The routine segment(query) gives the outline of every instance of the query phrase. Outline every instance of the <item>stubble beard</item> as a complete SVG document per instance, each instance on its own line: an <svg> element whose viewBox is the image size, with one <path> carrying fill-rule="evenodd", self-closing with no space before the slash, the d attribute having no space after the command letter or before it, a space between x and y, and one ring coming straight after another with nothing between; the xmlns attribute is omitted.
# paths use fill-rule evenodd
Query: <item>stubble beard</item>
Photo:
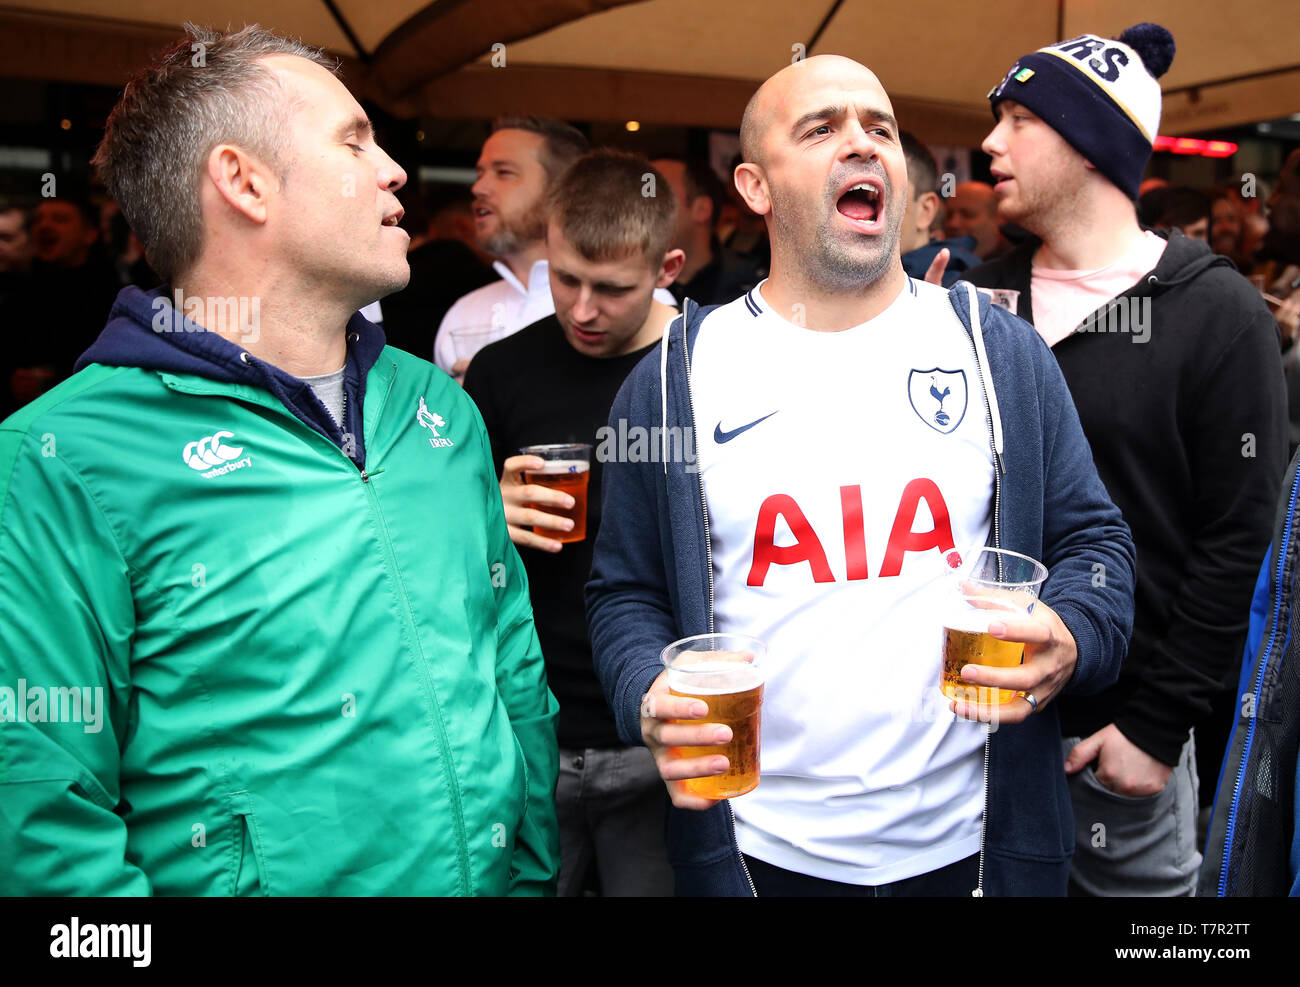
<svg viewBox="0 0 1300 987"><path fill-rule="evenodd" d="M897 254L902 217L899 205L886 179L885 197L887 208L885 229L865 251L844 241L845 232L833 230L834 217L825 211L817 221L812 244L795 247L793 260L806 282L828 293L855 293L878 281L891 267ZM795 198L787 198L773 186L771 190L774 228L784 243L800 245L800 233L808 224L800 221L806 212ZM836 205L828 198L824 202L833 213Z"/></svg>
<svg viewBox="0 0 1300 987"><path fill-rule="evenodd" d="M543 202L540 198L518 217L508 217L503 213L497 212L498 228L496 232L479 240L480 247L491 256L500 259L520 253L533 244L545 239L547 218Z"/></svg>
<svg viewBox="0 0 1300 987"><path fill-rule="evenodd" d="M1090 214L1089 199L1085 189L1087 174L1082 167L1075 169L1073 159L1062 157L1043 161L1037 171L1052 178L1044 184L1026 186L1020 177L1016 177L1017 194L1015 199L998 198L997 217L1000 222L1019 226L1047 243L1069 235L1088 225L1087 218Z"/></svg>
<svg viewBox="0 0 1300 987"><path fill-rule="evenodd" d="M998 196L996 217L999 223L1016 225L1041 238L1045 238L1039 218L1042 211L1041 204L1033 194L1026 196L1018 178L1016 179L1018 194L1015 199L1004 196Z"/></svg>

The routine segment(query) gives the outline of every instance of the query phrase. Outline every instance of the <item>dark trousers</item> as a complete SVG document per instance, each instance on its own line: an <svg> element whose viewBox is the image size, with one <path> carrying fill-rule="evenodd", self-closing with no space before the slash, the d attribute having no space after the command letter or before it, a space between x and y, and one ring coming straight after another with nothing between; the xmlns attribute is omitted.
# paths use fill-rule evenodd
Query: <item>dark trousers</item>
<svg viewBox="0 0 1300 987"><path fill-rule="evenodd" d="M667 859L663 825L670 798L650 753L645 747L604 749L561 749L556 801L561 843L561 865L557 894L562 897L582 895L589 879L588 869L595 866L602 896L672 896L674 876Z"/></svg>
<svg viewBox="0 0 1300 987"><path fill-rule="evenodd" d="M759 896L794 897L968 897L978 884L978 853L934 871L879 886L862 886L831 881L789 871L745 855L745 861Z"/></svg>

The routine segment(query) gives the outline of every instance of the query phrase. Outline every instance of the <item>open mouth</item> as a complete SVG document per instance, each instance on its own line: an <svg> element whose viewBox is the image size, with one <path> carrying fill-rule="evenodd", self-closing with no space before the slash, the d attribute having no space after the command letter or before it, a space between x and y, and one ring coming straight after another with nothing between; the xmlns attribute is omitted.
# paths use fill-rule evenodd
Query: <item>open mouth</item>
<svg viewBox="0 0 1300 987"><path fill-rule="evenodd" d="M404 215L404 211L400 210L386 217L382 221L382 226L393 227L397 227Z"/></svg>
<svg viewBox="0 0 1300 987"><path fill-rule="evenodd" d="M860 182L851 186L842 193L836 204L837 211L849 219L869 225L877 223L880 219L881 191L878 186L867 182Z"/></svg>
<svg viewBox="0 0 1300 987"><path fill-rule="evenodd" d="M605 333L599 331L584 329L570 323L570 327L575 337L581 342L588 344L595 344L600 342Z"/></svg>

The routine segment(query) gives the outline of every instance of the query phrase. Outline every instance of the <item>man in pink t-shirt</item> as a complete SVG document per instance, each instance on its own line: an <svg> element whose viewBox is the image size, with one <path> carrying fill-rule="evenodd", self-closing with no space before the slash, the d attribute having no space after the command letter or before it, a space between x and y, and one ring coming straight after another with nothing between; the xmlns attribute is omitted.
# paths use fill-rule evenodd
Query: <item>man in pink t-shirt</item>
<svg viewBox="0 0 1300 987"><path fill-rule="evenodd" d="M989 95L998 124L985 140L1002 218L1035 234L1005 257L973 268L964 277L976 285L1019 292L1012 304L1054 351L1075 400L1100 476L1131 527L1139 554L1134 633L1119 682L1099 694L1060 702L1066 773L1070 775L1076 834L1071 890L1090 895L1191 895L1200 862L1197 836L1198 782L1192 734L1220 751L1229 724L1212 719L1211 706L1236 680L1254 580L1270 537L1277 486L1286 461L1285 401L1276 328L1257 291L1206 244L1173 231L1167 239L1139 227L1134 199L1159 126L1161 92L1157 80L1173 60L1173 38L1158 25L1141 24L1113 40L1087 35L1041 49L1020 59Z"/></svg>

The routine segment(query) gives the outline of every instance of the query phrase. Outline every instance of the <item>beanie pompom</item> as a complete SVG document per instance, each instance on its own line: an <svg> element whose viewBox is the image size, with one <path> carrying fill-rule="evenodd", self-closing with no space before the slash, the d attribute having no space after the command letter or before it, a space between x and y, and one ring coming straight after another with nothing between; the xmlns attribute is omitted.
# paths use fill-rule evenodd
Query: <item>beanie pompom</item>
<svg viewBox="0 0 1300 987"><path fill-rule="evenodd" d="M1157 79L1164 75L1170 66L1175 55L1175 45L1173 37L1167 29L1154 23L1144 22L1129 28L1116 39L1134 49L1139 55L1148 71Z"/></svg>

